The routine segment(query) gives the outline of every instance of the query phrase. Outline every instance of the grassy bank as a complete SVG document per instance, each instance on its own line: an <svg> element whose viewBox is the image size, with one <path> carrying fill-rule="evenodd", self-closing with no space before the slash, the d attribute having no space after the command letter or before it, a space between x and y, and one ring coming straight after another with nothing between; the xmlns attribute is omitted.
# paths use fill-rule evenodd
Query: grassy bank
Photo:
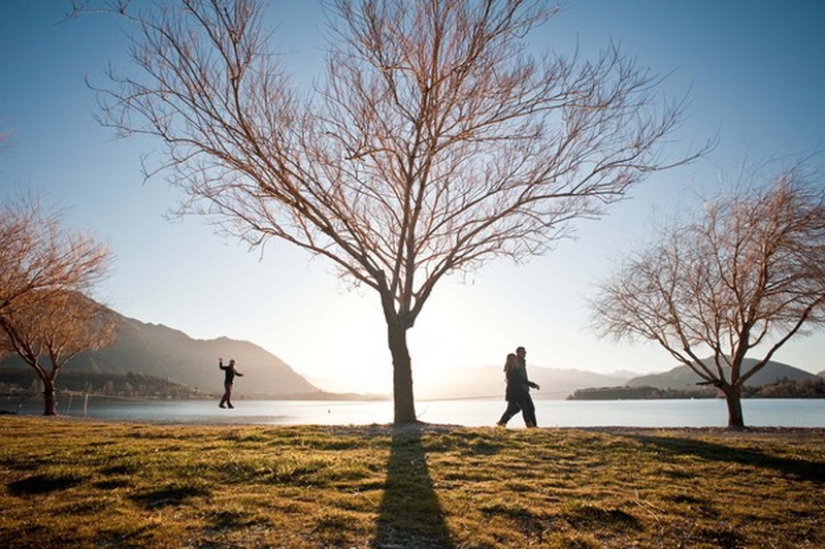
<svg viewBox="0 0 825 549"><path fill-rule="evenodd" d="M388 426L341 427L277 426L168 426L44 418L0 417L0 547L144 548L379 547L491 548L496 547L601 548L784 548L825 547L825 430L769 430L734 433L718 430L615 430L455 428L434 426L394 429Z"/></svg>

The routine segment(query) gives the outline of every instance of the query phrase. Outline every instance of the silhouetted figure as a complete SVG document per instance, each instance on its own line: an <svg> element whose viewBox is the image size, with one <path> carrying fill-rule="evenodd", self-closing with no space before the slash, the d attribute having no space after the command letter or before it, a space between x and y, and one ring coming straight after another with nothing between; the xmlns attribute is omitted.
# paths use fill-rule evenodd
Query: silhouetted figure
<svg viewBox="0 0 825 549"><path fill-rule="evenodd" d="M235 369L235 359L230 359L229 364L225 366L223 364L223 359L219 357L219 368L225 371L225 383L224 381L225 392L220 402L219 407L222 408L234 408L231 401L232 390L235 376L243 377L243 374L239 372Z"/></svg>
<svg viewBox="0 0 825 549"><path fill-rule="evenodd" d="M521 411L527 428L536 427L535 407L529 392L530 388L540 389L538 384L529 381L526 370L526 348L518 347L515 353L508 354L504 369L507 383L506 390L506 399L508 406L496 425L504 427L511 418Z"/></svg>

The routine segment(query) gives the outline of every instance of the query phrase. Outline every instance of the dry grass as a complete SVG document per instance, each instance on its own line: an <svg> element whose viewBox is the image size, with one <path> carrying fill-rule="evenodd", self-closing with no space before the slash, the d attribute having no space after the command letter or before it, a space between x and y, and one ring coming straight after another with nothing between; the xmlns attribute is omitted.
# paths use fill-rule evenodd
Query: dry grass
<svg viewBox="0 0 825 549"><path fill-rule="evenodd" d="M0 548L236 548L399 547L488 548L500 547L595 548L825 548L825 430L762 430L740 433L717 430L592 430L558 429L514 430L428 426L394 429L388 426L338 427L310 426L168 426L46 418L0 417Z"/></svg>

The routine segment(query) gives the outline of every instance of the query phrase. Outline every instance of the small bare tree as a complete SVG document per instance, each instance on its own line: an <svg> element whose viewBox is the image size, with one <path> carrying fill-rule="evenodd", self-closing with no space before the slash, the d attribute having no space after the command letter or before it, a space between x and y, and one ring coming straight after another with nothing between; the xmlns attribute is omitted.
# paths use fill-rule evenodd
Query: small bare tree
<svg viewBox="0 0 825 549"><path fill-rule="evenodd" d="M62 213L57 209L46 210L39 199L30 195L23 195L18 198L5 201L0 207L0 315L19 298L31 292L46 292L54 290L63 290L83 292L92 288L106 276L109 264L108 248L84 232L64 230Z"/></svg>
<svg viewBox="0 0 825 549"><path fill-rule="evenodd" d="M0 317L0 334L5 335L5 344L35 370L44 386L44 415L56 415L55 380L59 372L66 363L80 352L107 346L113 341L117 324L108 309L78 293L66 291L51 291L47 292L33 292L16 302L15 306Z"/></svg>
<svg viewBox="0 0 825 549"><path fill-rule="evenodd" d="M72 357L82 350L108 344L113 336L113 320L106 317L103 307L82 296L105 276L110 261L107 248L84 233L65 231L58 211L44 211L39 201L30 197L4 203L0 217L0 352L15 352L36 371L44 385L45 415L55 414L54 381L61 367Z"/></svg>
<svg viewBox="0 0 825 549"><path fill-rule="evenodd" d="M527 35L554 15L555 8L542 1L498 0L331 0L331 37L325 77L312 94L301 95L269 49L262 4L252 0L185 0L157 3L154 11L133 12L129 2L104 0L105 7L138 23L133 53L139 75L111 74L112 88L99 90L105 122L125 134L142 133L158 138L166 147L160 164L147 168L147 176L162 171L191 198L183 210L212 216L227 231L256 246L271 238L282 239L329 260L347 279L377 291L386 321L394 374L395 423L416 421L407 335L439 280L451 273L472 270L500 256L518 261L543 252L568 233L573 219L599 217L605 205L623 198L632 185L654 170L666 168L659 149L680 120L681 105L660 105L654 93L659 80L612 46L592 62L548 54L538 61L527 53Z"/></svg>
<svg viewBox="0 0 825 549"><path fill-rule="evenodd" d="M726 396L729 427L744 427L741 403L741 387L758 371L764 367L778 349L806 326L819 327L825 320L825 199L821 185L807 185L800 167L783 173L772 185L748 189L704 203L704 217L700 222L684 224L666 232L659 243L628 260L614 277L601 285L599 295L593 302L594 320L603 334L623 338L640 338L655 341L700 377L702 382L716 386ZM743 372L743 358L758 347L765 350L753 368Z"/></svg>

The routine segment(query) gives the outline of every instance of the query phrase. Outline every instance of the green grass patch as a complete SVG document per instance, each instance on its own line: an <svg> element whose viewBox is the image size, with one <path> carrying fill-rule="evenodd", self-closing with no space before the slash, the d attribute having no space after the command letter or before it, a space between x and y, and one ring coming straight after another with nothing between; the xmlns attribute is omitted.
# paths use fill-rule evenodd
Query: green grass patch
<svg viewBox="0 0 825 549"><path fill-rule="evenodd" d="M464 548L539 547L554 549L638 548L733 549L825 547L825 429L760 429L734 432L718 429L554 429L512 430L424 425L399 428L377 425L357 427L299 426L174 426L28 417L0 417L0 547L15 549L37 547L232 548Z"/></svg>

